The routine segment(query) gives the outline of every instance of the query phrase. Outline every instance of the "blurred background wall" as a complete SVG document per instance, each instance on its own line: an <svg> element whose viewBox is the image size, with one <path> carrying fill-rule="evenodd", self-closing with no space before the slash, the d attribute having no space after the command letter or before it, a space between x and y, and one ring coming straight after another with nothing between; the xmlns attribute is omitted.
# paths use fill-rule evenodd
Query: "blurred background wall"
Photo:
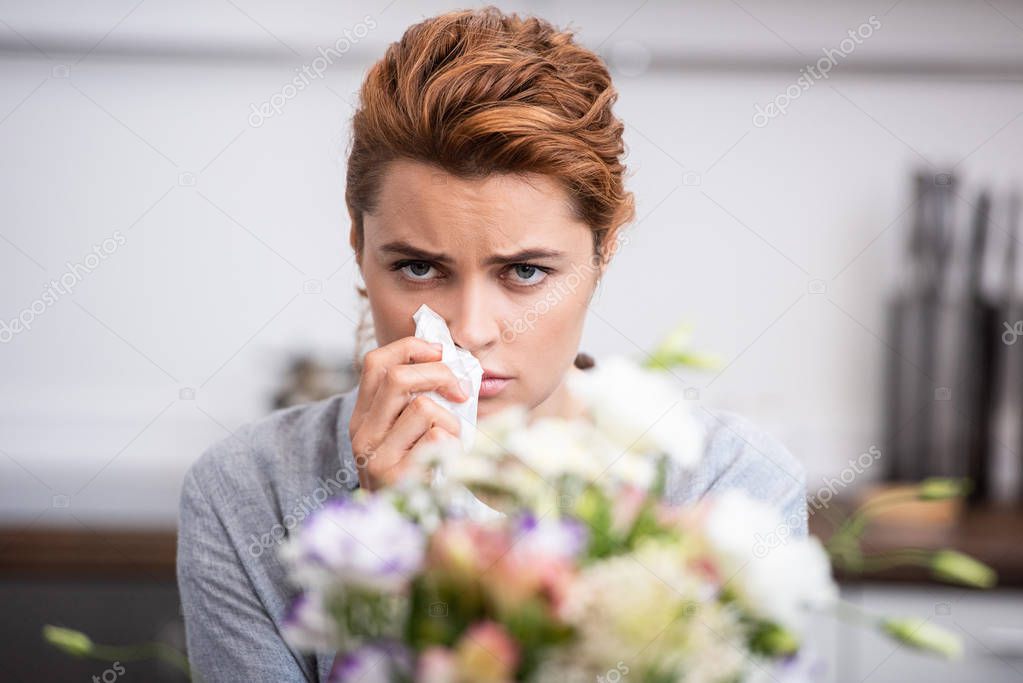
<svg viewBox="0 0 1023 683"><path fill-rule="evenodd" d="M438 2L111 1L88 3L0 2L0 319L7 324L35 305L30 329L0 336L0 524L23 529L62 527L89 533L112 527L174 528L181 475L206 446L271 409L294 353L307 353L343 366L350 360L359 313L343 195L344 158L355 94L366 69L411 23L454 6ZM954 174L960 183L954 209L966 220L980 186L1002 193L1020 185L1023 137L1023 3L1003 0L844 2L534 2L500 4L576 27L580 40L606 57L617 81L639 216L592 306L581 349L596 356L647 350L679 319L693 323L697 348L722 354L722 369L692 376L703 405L745 413L781 439L807 466L811 491L881 441L886 299L901 275L913 198L912 173ZM828 75L797 86L805 68L830 53L835 63ZM996 252L1009 242L1005 218L995 218L990 237ZM43 295L67 273L77 273L72 293ZM784 114L767 110L795 84ZM311 72L325 51L332 55L327 69Z"/></svg>
<svg viewBox="0 0 1023 683"><path fill-rule="evenodd" d="M4 215L0 255L0 310L7 321L41 297L45 287L119 232L124 242L0 349L0 439L4 518L55 523L71 513L94 522L173 523L179 477L206 444L267 411L286 353L296 349L343 355L350 352L358 313L343 191L344 155L356 89L367 66L412 22L447 8L443 3L403 3L98 3L5 3L0 14L0 135ZM1018 3L904 1L897 3L635 3L635 7L569 2L506 5L577 26L582 40L606 55L617 77L639 219L595 300L581 348L596 355L649 348L673 321L657 313L665 307L695 325L697 347L722 353L728 366L699 380L704 403L746 412L780 436L819 478L879 442L884 297L897 272L911 200L910 170L954 171L968 183L1019 184L1022 133L1023 12ZM765 126L753 118L829 48L834 50L873 15L881 27ZM348 33L350 49L297 93L284 87ZM280 114L252 114L276 95ZM68 508L53 507L53 495L68 496Z"/></svg>

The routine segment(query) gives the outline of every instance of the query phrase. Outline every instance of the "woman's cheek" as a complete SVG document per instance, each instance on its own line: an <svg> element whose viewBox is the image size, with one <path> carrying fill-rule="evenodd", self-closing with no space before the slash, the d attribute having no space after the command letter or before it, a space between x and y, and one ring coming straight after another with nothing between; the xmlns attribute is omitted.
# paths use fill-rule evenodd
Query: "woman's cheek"
<svg viewBox="0 0 1023 683"><path fill-rule="evenodd" d="M397 296L390 293L374 292L370 299L377 339L379 344L383 345L414 334L415 326L412 317L413 312L409 312L407 297Z"/></svg>

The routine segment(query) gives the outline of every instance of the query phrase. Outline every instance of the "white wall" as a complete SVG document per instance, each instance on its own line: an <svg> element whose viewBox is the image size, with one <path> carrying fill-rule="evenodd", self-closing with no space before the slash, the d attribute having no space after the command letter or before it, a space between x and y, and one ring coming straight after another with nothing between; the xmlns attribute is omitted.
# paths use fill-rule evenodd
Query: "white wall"
<svg viewBox="0 0 1023 683"><path fill-rule="evenodd" d="M8 321L41 296L46 283L118 231L125 242L0 351L0 522L43 524L154 524L174 522L180 476L207 444L264 412L285 351L299 347L340 354L350 349L357 312L343 198L343 159L350 106L364 70L409 23L447 7L441 3L175 3L147 2L0 4L0 319ZM744 411L778 435L808 466L814 484L879 442L883 299L897 273L911 170L929 162L936 173L953 167L970 185L1018 185L1023 137L1023 5L1003 2L747 3L670 3L654 1L623 6L581 2L508 4L579 26L581 39L609 56L615 67L641 220L596 299L581 348L597 355L646 349L678 318L696 324L698 345L728 358L724 372L694 377L706 406ZM813 61L874 14L882 27L764 128L752 125L754 107L776 98ZM279 92L301 66L368 17L376 25L348 54L259 128L250 126L250 107ZM810 294L809 282L823 279L827 293ZM321 282L321 292L304 293L308 280ZM180 400L183 388L195 388L195 400Z"/></svg>

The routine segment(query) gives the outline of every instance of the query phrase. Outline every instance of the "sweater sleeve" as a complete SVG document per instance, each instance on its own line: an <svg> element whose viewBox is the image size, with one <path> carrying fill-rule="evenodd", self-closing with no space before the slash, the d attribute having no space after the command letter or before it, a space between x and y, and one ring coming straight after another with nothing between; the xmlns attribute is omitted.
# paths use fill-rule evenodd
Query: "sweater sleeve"
<svg viewBox="0 0 1023 683"><path fill-rule="evenodd" d="M775 507L793 536L806 537L807 531L806 477L804 467L780 441L744 417L727 411L712 412L704 410L700 418L706 430L703 459L694 471L673 470L668 478L667 500L678 503L692 502L706 495L727 489L740 489L751 496Z"/></svg>
<svg viewBox="0 0 1023 683"><path fill-rule="evenodd" d="M233 681L260 681L303 682L311 679L284 641L253 586L237 547L232 543L222 511L207 496L202 483L209 477L195 475L198 468L209 464L209 458L201 458L188 472L184 481L180 502L177 565L177 575L185 624L188 655L195 680L210 683Z"/></svg>

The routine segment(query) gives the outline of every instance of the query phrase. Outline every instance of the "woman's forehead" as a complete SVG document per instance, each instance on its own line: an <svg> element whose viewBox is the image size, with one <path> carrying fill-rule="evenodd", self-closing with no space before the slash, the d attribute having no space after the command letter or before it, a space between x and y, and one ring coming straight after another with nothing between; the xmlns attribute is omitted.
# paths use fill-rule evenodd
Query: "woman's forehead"
<svg viewBox="0 0 1023 683"><path fill-rule="evenodd" d="M390 164L381 182L377 213L395 210L414 211L428 217L439 215L449 219L477 215L485 218L506 217L511 214L572 216L571 201L566 191L556 179L547 176L532 174L493 173L482 177L464 177L451 174L435 166L420 162L400 160Z"/></svg>
<svg viewBox="0 0 1023 683"><path fill-rule="evenodd" d="M482 178L460 178L423 163L403 161L392 166L383 180L375 212L365 216L366 243L372 248L396 241L406 241L431 251L449 250L483 257L541 247L571 252L588 248L591 238L589 227L574 216L567 194L555 180L545 177L495 174Z"/></svg>
<svg viewBox="0 0 1023 683"><path fill-rule="evenodd" d="M460 261L497 264L503 257L508 261L529 261L545 258L584 258L591 243L590 231L583 224L544 225L522 221L494 223L477 221L451 223L366 220L366 247L384 257L403 257L435 261Z"/></svg>

